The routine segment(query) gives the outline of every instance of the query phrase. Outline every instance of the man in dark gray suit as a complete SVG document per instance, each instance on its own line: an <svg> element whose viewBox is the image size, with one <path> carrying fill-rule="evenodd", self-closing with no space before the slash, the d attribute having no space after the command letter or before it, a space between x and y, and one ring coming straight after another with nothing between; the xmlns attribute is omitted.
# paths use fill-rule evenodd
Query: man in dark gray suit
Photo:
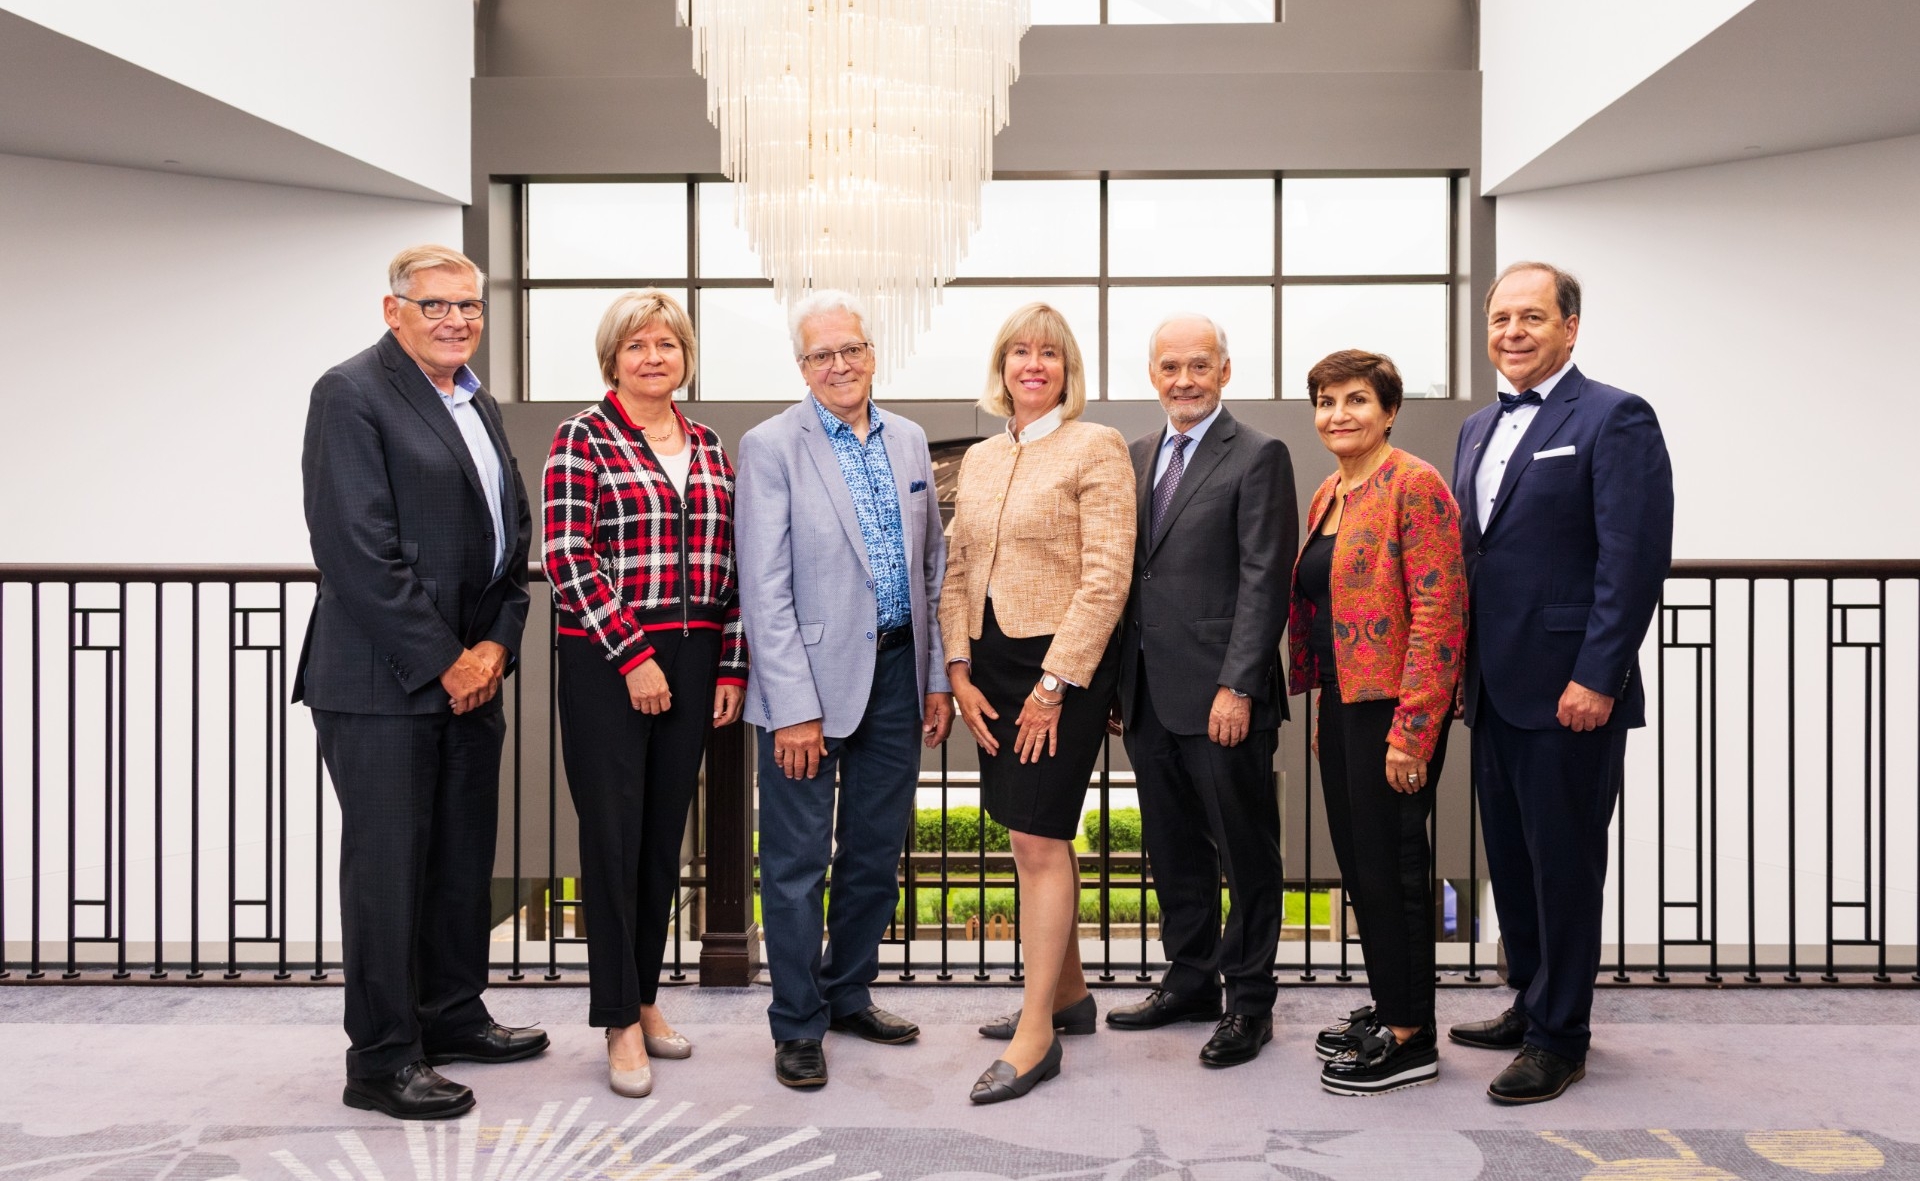
<svg viewBox="0 0 1920 1181"><path fill-rule="evenodd" d="M538 1054L548 1045L545 1033L495 1024L484 1004L499 766L505 726L498 691L515 658L526 619L530 512L496 406L467 367L484 328L483 276L467 257L443 246L404 250L391 264L383 314L391 331L373 346L328 371L313 388L302 459L305 513L321 585L294 682L293 700L307 702L341 807L340 886L349 1050L343 1103L403 1119L456 1116L474 1105L472 1091L437 1074L432 1065L455 1061L506 1061Z"/></svg>
<svg viewBox="0 0 1920 1181"><path fill-rule="evenodd" d="M1160 906L1168 970L1144 1002L1108 1011L1107 1024L1120 1029L1154 1028L1177 1021L1219 1021L1199 1057L1209 1067L1250 1062L1270 1038L1274 966L1283 908L1277 803L1272 767L1279 725L1288 715L1278 656L1299 532L1293 473L1286 445L1236 421L1219 403L1232 372L1225 333L1207 317L1182 313L1160 324L1149 341L1149 373L1168 416L1167 425L1131 444L1139 501L1134 577L1124 623L1120 702L1127 749L1137 777L1146 850ZM1222 934L1219 884L1224 871L1232 905Z"/></svg>

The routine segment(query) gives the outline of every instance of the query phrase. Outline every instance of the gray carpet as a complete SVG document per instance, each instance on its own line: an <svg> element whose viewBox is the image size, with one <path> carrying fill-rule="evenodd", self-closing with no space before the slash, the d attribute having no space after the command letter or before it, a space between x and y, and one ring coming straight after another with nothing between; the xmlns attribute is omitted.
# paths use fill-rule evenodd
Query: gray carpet
<svg viewBox="0 0 1920 1181"><path fill-rule="evenodd" d="M757 1181L878 1179L960 1181L1361 1181L1600 1178L1645 1181L1849 1176L1920 1179L1920 1092L1901 1055L1920 1030L1920 991L1603 989L1587 1079L1551 1105L1495 1108L1483 1092L1507 1056L1448 1047L1438 1084L1363 1101L1320 1092L1310 1045L1313 1028L1362 1000L1358 988L1283 988L1273 1044L1252 1065L1208 1072L1193 1059L1207 1026L1069 1039L1064 1074L1021 1102L979 1109L965 1101L969 1082L995 1055L971 1026L1018 1003L1010 988L882 988L880 1003L922 1023L924 1036L910 1047L880 1047L831 1034L831 1085L817 1093L791 1093L772 1080L763 990L670 989L665 1008L698 1047L692 1060L656 1063L654 1097L634 1103L606 1091L600 1037L585 1026L583 989L496 988L489 999L500 1020L547 1025L556 1044L541 1060L504 1066L446 1068L480 1095L477 1111L448 1125L406 1125L341 1106L338 989L16 985L0 989L0 1180L218 1181ZM1498 989L1442 990L1441 1022L1489 1015L1505 1002ZM1103 1009L1138 997L1137 988L1099 991Z"/></svg>

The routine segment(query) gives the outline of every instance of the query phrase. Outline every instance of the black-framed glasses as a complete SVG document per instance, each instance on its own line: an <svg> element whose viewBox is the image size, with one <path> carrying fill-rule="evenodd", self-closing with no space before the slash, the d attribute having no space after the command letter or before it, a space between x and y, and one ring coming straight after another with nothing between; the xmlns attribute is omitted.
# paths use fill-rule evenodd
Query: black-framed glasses
<svg viewBox="0 0 1920 1181"><path fill-rule="evenodd" d="M396 299L415 304L426 319L436 321L446 318L451 310L458 309L464 319L475 320L484 318L487 300L481 299L453 301L438 299L417 300L410 297L395 295Z"/></svg>
<svg viewBox="0 0 1920 1181"><path fill-rule="evenodd" d="M838 349L820 349L802 355L798 358L810 368L817 371L830 368L835 364L836 358L844 358L850 367L856 367L861 365L871 356L872 348L871 342L857 342Z"/></svg>

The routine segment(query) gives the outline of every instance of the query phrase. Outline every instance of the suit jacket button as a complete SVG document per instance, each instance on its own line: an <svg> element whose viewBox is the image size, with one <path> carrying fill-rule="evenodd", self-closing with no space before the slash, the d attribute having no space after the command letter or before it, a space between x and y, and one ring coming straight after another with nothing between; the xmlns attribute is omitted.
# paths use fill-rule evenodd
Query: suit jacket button
<svg viewBox="0 0 1920 1181"><path fill-rule="evenodd" d="M1144 571L1142 575L1143 580L1150 580L1152 576L1150 569L1149 571Z"/></svg>
<svg viewBox="0 0 1920 1181"><path fill-rule="evenodd" d="M874 633L870 631L866 633L866 638L872 640L876 638Z"/></svg>
<svg viewBox="0 0 1920 1181"><path fill-rule="evenodd" d="M1486 552L1484 546L1478 546L1475 551L1477 555L1484 556Z"/></svg>

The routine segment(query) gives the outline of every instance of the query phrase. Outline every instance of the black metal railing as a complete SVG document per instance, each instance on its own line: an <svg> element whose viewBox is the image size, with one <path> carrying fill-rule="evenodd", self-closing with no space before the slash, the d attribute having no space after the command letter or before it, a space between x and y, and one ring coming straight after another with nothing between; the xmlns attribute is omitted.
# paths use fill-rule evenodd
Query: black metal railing
<svg viewBox="0 0 1920 1181"><path fill-rule="evenodd" d="M336 811L303 708L287 704L289 675L318 577L307 567L0 566L0 978L337 981ZM1739 562L1676 562L1645 653L1651 727L1630 744L1627 790L1616 819L1607 973L1618 982L1920 982L1920 805L1920 562ZM509 682L494 901L494 969L502 981L577 981L585 968L573 821L558 753L551 614L537 590L521 665ZM1018 886L1009 855L977 814L977 783L965 738L927 756L920 790L929 819L904 851L901 906L883 953L891 979L981 982L1019 980ZM689 832L667 958L670 979L743 984L755 974L751 732L738 725L714 735ZM1161 966L1152 879L1128 807L1133 782L1121 743L1111 741L1090 783L1088 838L1082 853L1082 947L1090 980L1149 981ZM1347 982L1361 971L1353 914L1343 903L1302 722L1285 727L1274 783L1281 797L1287 921L1278 957L1283 980ZM1439 963L1447 981L1490 981L1497 956L1463 731L1456 733L1432 823Z"/></svg>

